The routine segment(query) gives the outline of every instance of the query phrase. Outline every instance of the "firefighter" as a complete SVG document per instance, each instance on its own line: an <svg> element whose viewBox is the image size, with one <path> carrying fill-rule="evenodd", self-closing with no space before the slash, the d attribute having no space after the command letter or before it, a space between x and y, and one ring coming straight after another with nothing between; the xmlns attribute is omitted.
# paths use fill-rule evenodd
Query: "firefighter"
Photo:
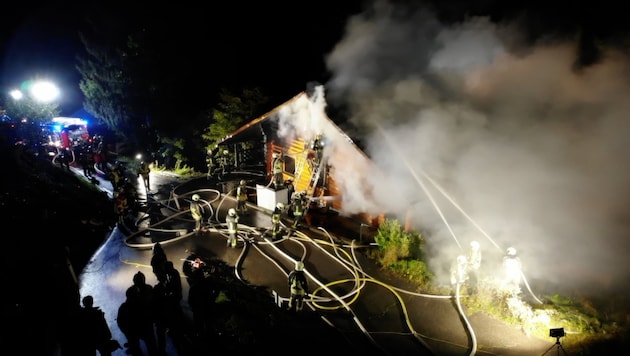
<svg viewBox="0 0 630 356"><path fill-rule="evenodd" d="M476 293L478 284L479 276L479 272L482 256L480 248L480 244L476 241L472 241L470 244L470 252L468 258L468 272L470 289L470 293L472 294Z"/></svg>
<svg viewBox="0 0 630 356"><path fill-rule="evenodd" d="M204 209L200 202L200 196L197 194L193 194L191 203L190 204L190 209L191 215L195 222L195 226L194 231L198 235L202 228L202 222Z"/></svg>
<svg viewBox="0 0 630 356"><path fill-rule="evenodd" d="M246 204L248 199L246 182L245 180L241 180L238 187L237 188L236 192L237 200L237 209L240 214L246 214L248 209L247 208L247 204Z"/></svg>
<svg viewBox="0 0 630 356"><path fill-rule="evenodd" d="M313 140L311 144L311 148L314 152L315 153L313 161L313 169L319 167L323 157L323 153L324 145L323 138L322 134L317 134Z"/></svg>
<svg viewBox="0 0 630 356"><path fill-rule="evenodd" d="M221 176L225 176L231 172L231 159L230 154L228 150L223 150L221 156L219 156L219 162L221 170Z"/></svg>
<svg viewBox="0 0 630 356"><path fill-rule="evenodd" d="M452 294L454 295L457 287L463 285L468 279L468 261L467 257L463 255L459 255L454 262L451 267L451 278Z"/></svg>
<svg viewBox="0 0 630 356"><path fill-rule="evenodd" d="M518 296L521 292L520 286L522 273L522 267L520 259L517 255L517 250L513 247L508 247L505 255L502 262L504 275L504 283L505 289L507 293L514 297Z"/></svg>
<svg viewBox="0 0 630 356"><path fill-rule="evenodd" d="M294 229L298 227L303 217L305 208L307 203L306 194L307 192L303 191L298 193L294 193L292 197L292 208L294 221L293 226Z"/></svg>
<svg viewBox="0 0 630 356"><path fill-rule="evenodd" d="M275 208L273 212L271 217L272 225L272 240L275 240L279 238L281 231L280 223L281 221L281 216L282 212L284 209L284 204L282 203L278 203Z"/></svg>
<svg viewBox="0 0 630 356"><path fill-rule="evenodd" d="M234 208L230 208L228 211L228 214L226 218L226 223L229 235L228 237L227 246L234 248L236 247L237 239L237 235L239 216Z"/></svg>
<svg viewBox="0 0 630 356"><path fill-rule="evenodd" d="M283 171L283 159L282 154L278 153L273 153L272 170L273 178L272 183L273 181L274 189L277 190L284 188Z"/></svg>
<svg viewBox="0 0 630 356"><path fill-rule="evenodd" d="M144 161L140 163L138 174L142 179L146 190L148 193L150 190L150 174L151 170L148 164L147 165Z"/></svg>
<svg viewBox="0 0 630 356"><path fill-rule="evenodd" d="M207 150L206 161L207 169L207 177L206 175L207 180L211 180L212 177L214 173L215 167L215 165L211 150Z"/></svg>
<svg viewBox="0 0 630 356"><path fill-rule="evenodd" d="M127 215L129 211L129 204L125 190L120 188L114 193L115 205L115 210L118 217L118 224L124 224L124 220Z"/></svg>
<svg viewBox="0 0 630 356"><path fill-rule="evenodd" d="M294 270L289 273L288 278L288 284L290 291L290 296L288 304L288 310L292 311L294 310L297 312L301 311L303 308L304 297L309 294L307 281L305 273L303 270L304 268L304 263L301 261L297 261Z"/></svg>

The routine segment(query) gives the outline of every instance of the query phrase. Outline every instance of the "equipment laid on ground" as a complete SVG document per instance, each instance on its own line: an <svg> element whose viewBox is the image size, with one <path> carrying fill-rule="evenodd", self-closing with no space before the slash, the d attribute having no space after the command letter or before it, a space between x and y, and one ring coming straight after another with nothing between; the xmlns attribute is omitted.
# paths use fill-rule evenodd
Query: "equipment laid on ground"
<svg viewBox="0 0 630 356"><path fill-rule="evenodd" d="M549 335L550 337L554 337L556 338L556 342L540 356L547 354L550 351L555 347L557 348L557 355L560 355L560 351L562 351L562 354L567 355L567 354L562 345L560 342L560 338L565 336L565 332L563 328L553 328L549 330Z"/></svg>

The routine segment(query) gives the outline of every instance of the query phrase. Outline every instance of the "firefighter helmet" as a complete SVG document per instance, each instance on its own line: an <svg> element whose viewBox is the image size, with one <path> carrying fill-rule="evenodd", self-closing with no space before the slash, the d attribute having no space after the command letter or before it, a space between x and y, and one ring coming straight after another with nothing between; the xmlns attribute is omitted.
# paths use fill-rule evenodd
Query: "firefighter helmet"
<svg viewBox="0 0 630 356"><path fill-rule="evenodd" d="M229 155L229 151L228 150L224 150L223 153L223 155Z"/></svg>
<svg viewBox="0 0 630 356"><path fill-rule="evenodd" d="M230 208L228 211L228 215L231 216L235 216L236 214L236 210L234 208Z"/></svg>
<svg viewBox="0 0 630 356"><path fill-rule="evenodd" d="M304 268L304 263L301 261L297 261L295 267L296 271L302 271Z"/></svg>
<svg viewBox="0 0 630 356"><path fill-rule="evenodd" d="M472 241L470 244L471 248L474 250L478 250L480 247L479 243L476 241Z"/></svg>
<svg viewBox="0 0 630 356"><path fill-rule="evenodd" d="M276 208L280 210L284 210L285 206L284 204L280 202L281 203L277 203Z"/></svg>
<svg viewBox="0 0 630 356"><path fill-rule="evenodd" d="M278 158L279 156L279 154L277 153L273 153L272 156L274 158Z"/></svg>
<svg viewBox="0 0 630 356"><path fill-rule="evenodd" d="M509 256L516 256L516 249L513 247L508 247L506 252L507 252L508 257Z"/></svg>
<svg viewBox="0 0 630 356"><path fill-rule="evenodd" d="M200 200L200 196L198 194L194 194L192 197L193 202L194 201L198 201Z"/></svg>
<svg viewBox="0 0 630 356"><path fill-rule="evenodd" d="M245 186L246 185L246 181L244 180L240 180L239 184L242 186Z"/></svg>

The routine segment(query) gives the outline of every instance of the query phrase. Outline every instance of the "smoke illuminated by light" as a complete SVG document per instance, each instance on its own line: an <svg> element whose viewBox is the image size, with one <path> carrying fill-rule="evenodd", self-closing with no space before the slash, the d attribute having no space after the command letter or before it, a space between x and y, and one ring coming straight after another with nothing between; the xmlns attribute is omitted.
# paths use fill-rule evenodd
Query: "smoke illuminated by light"
<svg viewBox="0 0 630 356"><path fill-rule="evenodd" d="M431 12L423 10L400 12L389 6L380 5L349 20L344 37L326 58L332 77L326 85L328 101L345 99L351 105L354 124L372 130L363 140L366 152L382 172L357 177L355 169L335 169L336 180L353 182L353 191L344 191L344 209L360 211L367 208L397 214L402 220L410 211L415 227L425 233L432 258L429 262L441 278L448 280L449 263L474 239L480 242L485 257L480 273L489 273L499 266L506 247L513 246L519 250L524 276L549 290L618 291L626 288L630 267L627 256L630 246L629 181L630 103L628 99L630 62L625 54L612 48L603 48L603 61L586 67L576 68L577 41L568 38L525 46L516 26L494 24L488 18L475 18L450 26L440 23Z"/></svg>

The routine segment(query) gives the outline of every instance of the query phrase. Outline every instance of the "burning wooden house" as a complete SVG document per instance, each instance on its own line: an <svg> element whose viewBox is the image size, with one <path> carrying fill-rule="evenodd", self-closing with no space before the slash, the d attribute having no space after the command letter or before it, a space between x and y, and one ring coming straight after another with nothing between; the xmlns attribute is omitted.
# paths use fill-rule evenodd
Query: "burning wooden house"
<svg viewBox="0 0 630 356"><path fill-rule="evenodd" d="M304 193L311 202L310 209L326 210L331 209L341 214L354 216L371 225L376 225L382 218L365 213L375 208L358 206L373 192L366 177L379 171L364 153L326 114L323 86L315 86L310 90L304 91L281 105L241 127L222 140L218 146L229 152L236 160L235 167L260 167L269 183L257 186L258 205L271 211L277 202L288 203L292 192ZM281 159L282 180L284 184L278 187L274 185L272 172L275 159Z"/></svg>

